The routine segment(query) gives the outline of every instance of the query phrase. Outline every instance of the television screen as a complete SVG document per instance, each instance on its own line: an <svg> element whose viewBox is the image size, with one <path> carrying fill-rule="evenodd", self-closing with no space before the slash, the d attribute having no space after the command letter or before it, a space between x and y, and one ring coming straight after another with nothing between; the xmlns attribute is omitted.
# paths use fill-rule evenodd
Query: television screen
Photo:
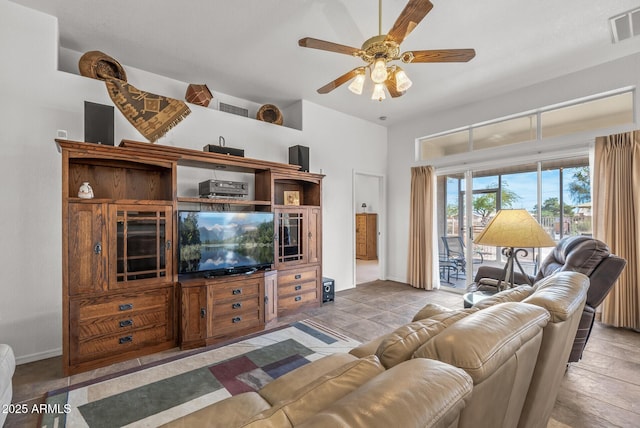
<svg viewBox="0 0 640 428"><path fill-rule="evenodd" d="M270 266L274 261L274 231L273 227L274 215L270 212L213 212L179 211L178 216L179 248L179 266L178 270L180 274L200 272L208 272L212 274L218 272L233 271Z"/></svg>

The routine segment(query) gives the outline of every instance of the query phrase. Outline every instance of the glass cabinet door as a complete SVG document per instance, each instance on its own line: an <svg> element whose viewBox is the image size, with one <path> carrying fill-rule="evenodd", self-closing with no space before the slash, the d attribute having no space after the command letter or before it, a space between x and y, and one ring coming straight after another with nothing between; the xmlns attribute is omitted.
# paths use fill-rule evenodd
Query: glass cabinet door
<svg viewBox="0 0 640 428"><path fill-rule="evenodd" d="M162 206L134 207L116 206L115 211L115 234L116 238L115 253L115 270L111 283L111 287L120 288L126 286L126 282L170 277L171 249L171 208Z"/></svg>
<svg viewBox="0 0 640 428"><path fill-rule="evenodd" d="M277 263L281 263L304 262L305 258L303 233L305 228L304 223L305 220L304 211L294 209L290 210L283 209L276 212L277 230Z"/></svg>

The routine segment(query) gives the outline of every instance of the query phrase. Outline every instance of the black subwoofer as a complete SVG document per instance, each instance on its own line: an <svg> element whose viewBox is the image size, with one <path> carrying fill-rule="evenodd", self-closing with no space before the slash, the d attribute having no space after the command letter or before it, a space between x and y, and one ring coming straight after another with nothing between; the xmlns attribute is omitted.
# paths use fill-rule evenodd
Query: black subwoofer
<svg viewBox="0 0 640 428"><path fill-rule="evenodd" d="M323 303L329 302L335 300L335 283L334 279L324 277L322 278L323 294Z"/></svg>

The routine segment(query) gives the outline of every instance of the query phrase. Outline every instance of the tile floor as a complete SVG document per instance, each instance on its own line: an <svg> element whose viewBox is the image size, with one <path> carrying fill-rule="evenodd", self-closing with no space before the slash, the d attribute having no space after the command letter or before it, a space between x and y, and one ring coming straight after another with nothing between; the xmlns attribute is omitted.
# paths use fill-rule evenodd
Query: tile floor
<svg viewBox="0 0 640 428"><path fill-rule="evenodd" d="M612 328L596 323L582 361L571 364L566 373L549 426L553 428L638 427L640 418L640 334L629 330ZM280 320L280 325L309 318L363 342L390 331L411 320L413 314L429 301L450 307L462 307L462 295L442 290L428 291L415 289L405 284L389 281L373 281L349 290L338 292L335 301ZM18 366L14 378L14 403L41 403L47 391L88 380L181 353L176 349L125 362L97 370L68 377L62 375L60 357L39 361ZM37 427L37 416L10 414L4 427Z"/></svg>

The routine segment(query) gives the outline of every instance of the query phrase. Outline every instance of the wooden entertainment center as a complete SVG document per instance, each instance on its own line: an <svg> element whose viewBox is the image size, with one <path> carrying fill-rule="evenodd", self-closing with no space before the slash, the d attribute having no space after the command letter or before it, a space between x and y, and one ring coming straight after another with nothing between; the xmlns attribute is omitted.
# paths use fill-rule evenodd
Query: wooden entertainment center
<svg viewBox="0 0 640 428"><path fill-rule="evenodd" d="M300 166L125 140L117 147L57 139L62 156L63 370L68 375L179 346L189 348L208 345L262 330L279 316L289 315L309 306L319 306L322 299L322 175L299 171ZM274 263L271 270L210 278L178 276L178 250L177 211L184 204L217 209L245 211L268 211L274 213ZM252 176L253 199L235 198L198 198L178 195L178 166L237 172ZM84 182L89 182L95 196L91 200L78 197L78 190ZM285 193L296 196L295 205L285 199Z"/></svg>

